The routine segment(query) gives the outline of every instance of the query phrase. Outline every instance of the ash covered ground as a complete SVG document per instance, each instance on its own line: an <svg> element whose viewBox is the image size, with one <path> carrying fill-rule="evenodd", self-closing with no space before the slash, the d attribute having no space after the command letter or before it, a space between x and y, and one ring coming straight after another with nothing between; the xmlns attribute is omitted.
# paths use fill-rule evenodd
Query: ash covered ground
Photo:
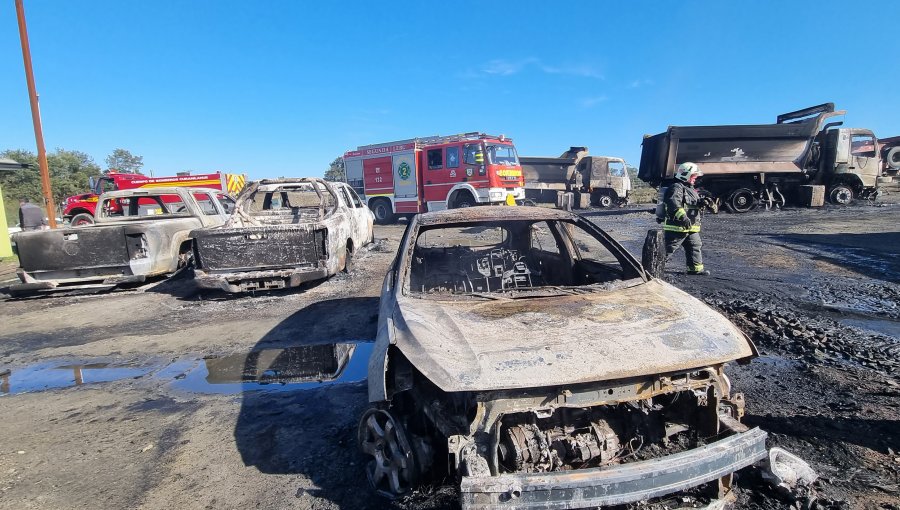
<svg viewBox="0 0 900 510"><path fill-rule="evenodd" d="M453 486L438 483L397 502L383 501L369 491L356 441L356 424L366 405L364 358L374 337L381 280L395 253L404 224L376 228L377 243L358 257L355 271L296 291L239 296L197 295L185 277L124 291L95 296L65 296L0 302L0 373L5 373L0 394L3 434L0 449L0 508L442 508L456 504ZM748 365L728 367L734 390L746 393L747 424L768 430L771 446L781 446L808 461L821 477L811 490L788 496L771 489L753 467L737 473L737 508L896 508L900 499L900 255L900 206L861 204L853 207L711 215L704 220L704 255L711 277L686 277L681 253L670 262L666 279L726 314L752 338L763 355ZM312 375L295 371L291 384L241 378L265 356L313 360L332 345L352 345L350 362L338 375L325 363ZM656 226L646 206L585 212L637 255L647 230ZM704 501L690 494L655 506L692 506Z"/></svg>

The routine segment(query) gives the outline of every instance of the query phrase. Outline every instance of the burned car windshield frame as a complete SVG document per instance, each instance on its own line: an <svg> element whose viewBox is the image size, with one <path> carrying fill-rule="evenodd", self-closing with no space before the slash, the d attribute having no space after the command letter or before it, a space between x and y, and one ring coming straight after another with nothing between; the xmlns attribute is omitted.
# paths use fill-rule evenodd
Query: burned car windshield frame
<svg viewBox="0 0 900 510"><path fill-rule="evenodd" d="M485 222L459 222L431 225L410 225L402 238L401 245L404 249L398 256L393 268L395 285L399 285L403 296L440 300L471 296L499 298L506 296L525 297L546 297L550 295L613 290L641 284L649 280L639 263L618 243L600 228L585 220L572 220L550 219L530 220L508 220ZM607 268L611 273L618 271L621 276L598 282L589 282L576 284L544 283L537 285L530 284L499 289L473 288L457 292L444 290L432 291L415 289L412 284L417 246L422 236L433 230L468 228L504 228L503 242L492 250L509 244L514 231L521 233L540 224L555 225L556 234L565 238L556 239L561 258L557 263L586 261L594 265L604 265L585 257L580 252L577 240L562 232L567 224L589 236L602 245L621 267L620 269ZM475 246L475 250L491 251L490 246ZM574 278L578 268L574 263L571 269ZM458 245L446 248L451 250L467 247ZM529 236L527 243L530 249L532 240ZM523 255L515 260L524 259Z"/></svg>

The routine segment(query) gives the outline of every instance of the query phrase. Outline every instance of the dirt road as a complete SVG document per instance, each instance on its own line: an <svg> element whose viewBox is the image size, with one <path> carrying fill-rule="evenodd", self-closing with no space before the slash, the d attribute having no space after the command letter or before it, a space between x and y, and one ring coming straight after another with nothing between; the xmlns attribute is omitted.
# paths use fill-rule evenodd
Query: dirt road
<svg viewBox="0 0 900 510"><path fill-rule="evenodd" d="M365 406L365 361L374 336L381 280L393 257L404 225L377 228L379 242L359 257L354 272L296 291L234 297L196 294L184 278L106 295L0 301L0 411L3 425L0 443L0 508L440 508L453 502L453 489L439 486L390 504L370 493L355 442L356 422ZM685 277L680 254L671 263L667 279L725 312L755 340L764 355L749 365L729 367L734 388L747 394L747 423L769 430L772 445L780 445L806 458L822 477L815 489L819 508L895 508L900 494L900 374L900 206L866 206L711 216L704 223L705 258L712 277ZM587 212L588 216L637 253L653 218L644 207ZM742 508L783 508L791 503L763 484L755 469L739 472L737 499Z"/></svg>

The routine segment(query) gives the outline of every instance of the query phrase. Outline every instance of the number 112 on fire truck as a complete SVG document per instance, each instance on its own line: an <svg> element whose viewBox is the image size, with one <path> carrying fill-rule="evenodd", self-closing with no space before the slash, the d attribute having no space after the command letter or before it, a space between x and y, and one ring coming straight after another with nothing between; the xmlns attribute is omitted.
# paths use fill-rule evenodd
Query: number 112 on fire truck
<svg viewBox="0 0 900 510"><path fill-rule="evenodd" d="M448 136L434 136L363 146L345 153L343 157L347 182L364 197L379 223L389 223L400 215L411 215L421 212L467 207L483 204L505 204L508 199L519 200L524 198L524 180L516 150L510 138L473 132Z"/></svg>

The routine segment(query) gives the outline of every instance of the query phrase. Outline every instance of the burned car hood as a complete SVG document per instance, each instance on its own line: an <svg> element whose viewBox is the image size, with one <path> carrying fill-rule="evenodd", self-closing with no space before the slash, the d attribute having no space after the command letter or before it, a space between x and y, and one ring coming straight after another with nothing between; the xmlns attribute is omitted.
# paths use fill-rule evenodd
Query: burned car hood
<svg viewBox="0 0 900 510"><path fill-rule="evenodd" d="M486 300L475 297L455 301L399 296L394 316L396 345L420 372L444 391L479 391L564 385L626 378L699 368L752 356L756 353L750 341L725 318L697 299L663 282L653 281L617 290L537 298Z"/></svg>

